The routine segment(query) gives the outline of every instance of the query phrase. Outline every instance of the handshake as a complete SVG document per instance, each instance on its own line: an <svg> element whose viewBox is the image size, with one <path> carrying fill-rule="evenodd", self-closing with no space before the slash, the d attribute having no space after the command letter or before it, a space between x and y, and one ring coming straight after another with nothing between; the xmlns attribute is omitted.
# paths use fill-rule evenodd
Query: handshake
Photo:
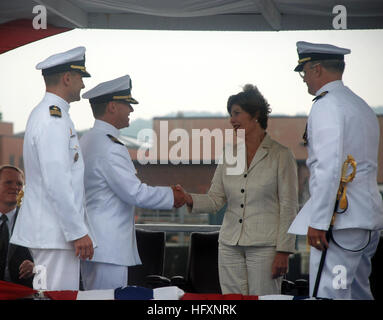
<svg viewBox="0 0 383 320"><path fill-rule="evenodd" d="M177 208L183 206L186 202L187 206L192 207L193 205L193 200L189 193L185 192L185 190L181 187L183 186L176 184L178 185L172 186L171 187L172 191L173 189L174 203L174 207Z"/></svg>

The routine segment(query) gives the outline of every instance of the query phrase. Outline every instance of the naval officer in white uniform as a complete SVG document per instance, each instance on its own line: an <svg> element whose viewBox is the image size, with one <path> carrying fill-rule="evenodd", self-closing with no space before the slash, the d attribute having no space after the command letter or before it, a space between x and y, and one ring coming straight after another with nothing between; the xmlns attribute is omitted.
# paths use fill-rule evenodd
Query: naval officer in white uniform
<svg viewBox="0 0 383 320"><path fill-rule="evenodd" d="M82 136L80 143L84 157L85 167L84 185L85 184L87 210L94 230L98 246L95 250L93 261L82 261L81 266L81 273L85 290L104 289L112 289L127 285L128 277L128 266L142 264L137 249L134 221L134 207L157 209L170 209L174 206L178 207L184 204L183 195L173 187L151 187L140 181L136 175L136 171L127 148L118 138L120 134L119 129L129 126L129 116L133 109L132 104L139 104L131 95L131 79L128 75L102 83L84 94L83 98L89 99L95 119L94 127Z"/></svg>
<svg viewBox="0 0 383 320"><path fill-rule="evenodd" d="M383 202L377 184L377 168L379 137L379 125L374 111L358 96L342 83L342 76L345 65L343 56L351 50L325 44L316 44L299 41L297 45L299 57L298 65L294 70L299 72L307 85L309 94L316 96L308 118L307 130L304 136L307 142L308 152L307 165L310 171L309 189L310 197L295 219L289 230L290 233L307 234L308 241L311 246L310 263L310 294L313 293L319 263L323 249L328 247L326 259L322 273L317 297L340 299L373 299L370 288L369 277L371 270L371 259L375 252L379 241L380 229L383 229ZM352 155L357 163L356 177L347 186L348 209L343 213L336 216L332 239L327 243L326 234L333 214L337 191L339 186L342 166L348 155Z"/></svg>
<svg viewBox="0 0 383 320"><path fill-rule="evenodd" d="M75 129L68 112L70 107L69 103L80 100L80 92L84 87L82 78L90 76L85 67L85 47L78 47L71 50L51 56L35 67L42 72L46 86L46 92L41 102L34 108L29 117L25 133L23 152L26 179L25 194L12 237L10 242L30 248L36 266L40 265L45 267L46 275L46 281L35 281L33 286L37 289L58 290L79 290L80 259L91 259L93 255L93 245L86 219L83 179L84 165L77 135Z"/></svg>

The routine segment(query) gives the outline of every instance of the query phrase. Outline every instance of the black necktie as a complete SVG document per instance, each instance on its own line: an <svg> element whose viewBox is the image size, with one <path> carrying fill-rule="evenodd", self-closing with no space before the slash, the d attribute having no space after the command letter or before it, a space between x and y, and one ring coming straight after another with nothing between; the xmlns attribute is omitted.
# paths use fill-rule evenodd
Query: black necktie
<svg viewBox="0 0 383 320"><path fill-rule="evenodd" d="M0 219L2 223L0 227L0 280L3 280L6 266L7 256L9 241L9 231L7 223L8 217L4 214L3 213Z"/></svg>

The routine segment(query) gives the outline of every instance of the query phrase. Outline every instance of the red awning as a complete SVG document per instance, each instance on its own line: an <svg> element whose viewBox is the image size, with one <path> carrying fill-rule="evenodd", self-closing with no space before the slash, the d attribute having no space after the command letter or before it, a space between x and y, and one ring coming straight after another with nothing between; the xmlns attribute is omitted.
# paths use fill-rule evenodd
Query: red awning
<svg viewBox="0 0 383 320"><path fill-rule="evenodd" d="M23 19L20 20L15 20L0 24L0 54L32 42L54 35L71 30L73 30L69 28L57 27L50 25L47 26L47 29L41 29L37 30L33 28L32 21L33 20Z"/></svg>

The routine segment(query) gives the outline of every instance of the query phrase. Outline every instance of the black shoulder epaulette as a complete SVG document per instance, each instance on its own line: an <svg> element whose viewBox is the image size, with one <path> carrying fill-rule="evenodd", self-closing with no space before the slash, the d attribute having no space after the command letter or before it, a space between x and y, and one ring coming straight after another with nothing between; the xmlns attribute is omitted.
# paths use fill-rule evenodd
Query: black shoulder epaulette
<svg viewBox="0 0 383 320"><path fill-rule="evenodd" d="M61 118L62 116L61 109L58 107L54 105L51 105L49 108L50 114L51 116Z"/></svg>
<svg viewBox="0 0 383 320"><path fill-rule="evenodd" d="M115 143L122 145L125 145L123 143L113 136L109 134L106 135Z"/></svg>
<svg viewBox="0 0 383 320"><path fill-rule="evenodd" d="M320 99L325 96L328 92L329 91L325 91L323 92L317 96L312 100L314 102Z"/></svg>

